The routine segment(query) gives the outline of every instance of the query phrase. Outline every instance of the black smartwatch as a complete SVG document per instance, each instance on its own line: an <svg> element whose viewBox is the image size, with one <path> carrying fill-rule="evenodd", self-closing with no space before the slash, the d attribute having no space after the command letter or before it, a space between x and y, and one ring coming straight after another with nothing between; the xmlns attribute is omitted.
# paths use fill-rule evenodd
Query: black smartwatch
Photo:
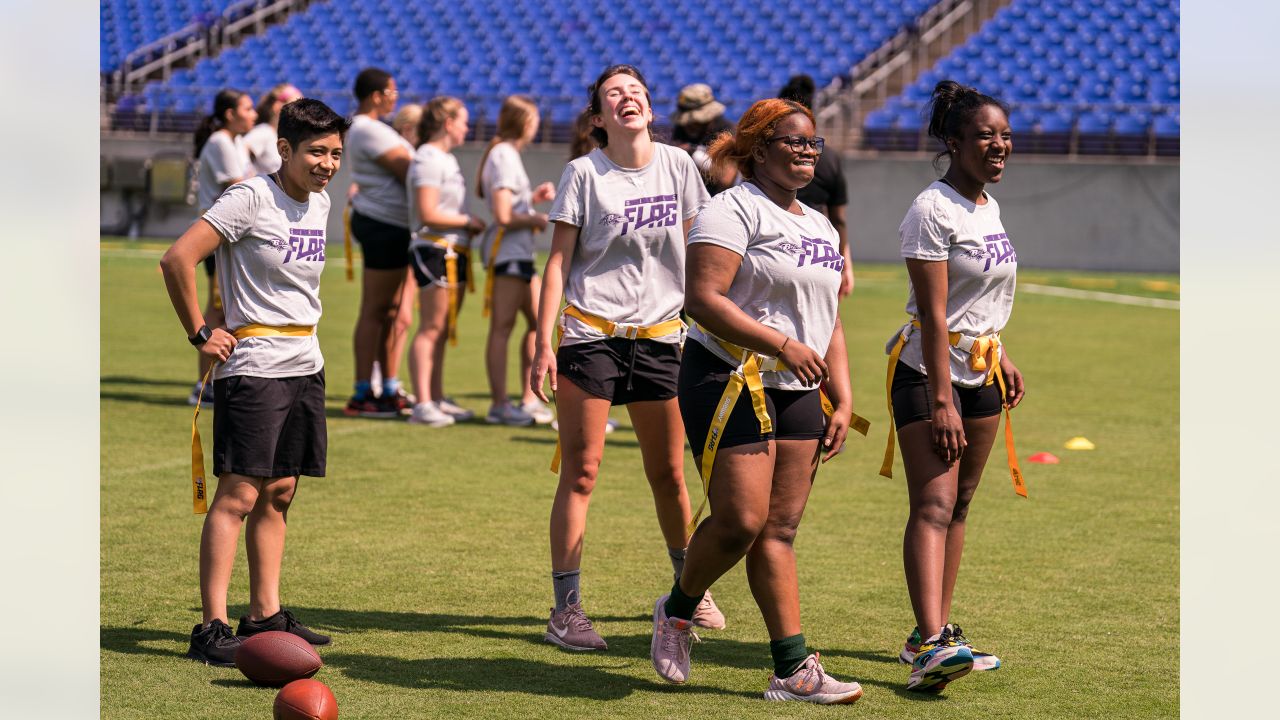
<svg viewBox="0 0 1280 720"><path fill-rule="evenodd" d="M203 325L193 336L189 336L188 339L191 344L197 348L211 339L212 332L207 325Z"/></svg>

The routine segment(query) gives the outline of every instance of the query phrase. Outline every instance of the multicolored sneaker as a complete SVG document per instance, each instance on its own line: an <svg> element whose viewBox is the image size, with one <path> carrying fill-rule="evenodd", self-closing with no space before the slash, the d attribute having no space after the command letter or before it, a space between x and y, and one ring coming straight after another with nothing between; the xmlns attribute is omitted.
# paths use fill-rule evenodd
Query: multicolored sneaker
<svg viewBox="0 0 1280 720"><path fill-rule="evenodd" d="M908 690L937 693L942 691L948 683L969 673L973 668L973 657L969 648L961 645L953 639L949 627L944 627L939 635L922 643L912 662L912 668L907 685Z"/></svg>
<svg viewBox="0 0 1280 720"><path fill-rule="evenodd" d="M578 602L572 602L559 612L552 608L544 640L568 650L579 651L607 650L607 644L595 630Z"/></svg>
<svg viewBox="0 0 1280 720"><path fill-rule="evenodd" d="M408 416L412 414L415 403L415 398L407 393L401 387L393 393L388 394L384 392L377 400L377 404L386 412L391 412L393 417L397 415L404 416Z"/></svg>
<svg viewBox="0 0 1280 720"><path fill-rule="evenodd" d="M951 636L956 642L970 650L974 660L973 671L987 671L999 669L1002 664L1000 659L992 654L976 650L964 635L960 626L953 624L946 625L951 631Z"/></svg>
<svg viewBox="0 0 1280 720"><path fill-rule="evenodd" d="M853 704L864 694L862 688L858 682L841 682L827 675L819 660L819 654L815 652L807 657L798 670L789 677L781 679L774 675L770 675L768 688L764 694L764 699L774 701L799 701L820 704Z"/></svg>
<svg viewBox="0 0 1280 720"><path fill-rule="evenodd" d="M399 417L399 410L386 407L375 398L371 397L360 399L352 396L343 410L344 414L349 417L358 417L384 419Z"/></svg>
<svg viewBox="0 0 1280 720"><path fill-rule="evenodd" d="M716 605L712 598L710 590L707 590L703 598L696 607L691 620L696 626L707 629L724 629L726 625L725 617Z"/></svg>
<svg viewBox="0 0 1280 720"><path fill-rule="evenodd" d="M904 645L898 657L899 662L903 664L911 664L919 650L923 640L919 632L918 627L915 627L904 643Z"/></svg>
<svg viewBox="0 0 1280 720"><path fill-rule="evenodd" d="M664 606L669 596L664 594L656 601L653 617L653 633L651 643L651 659L653 667L660 677L669 682L679 684L686 682L690 673L690 652L692 643L701 641L693 630L695 626L693 621L667 617Z"/></svg>

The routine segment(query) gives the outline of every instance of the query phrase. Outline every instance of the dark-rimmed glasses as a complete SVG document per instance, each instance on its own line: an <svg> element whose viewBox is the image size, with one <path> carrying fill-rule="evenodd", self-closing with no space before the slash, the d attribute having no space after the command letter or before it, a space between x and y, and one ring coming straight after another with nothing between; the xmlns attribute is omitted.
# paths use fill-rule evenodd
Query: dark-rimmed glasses
<svg viewBox="0 0 1280 720"><path fill-rule="evenodd" d="M823 151L825 143L825 138L819 137L808 138L798 135L780 135L768 139L765 143L770 143L781 139L793 152L802 153L807 149L811 149L820 155Z"/></svg>

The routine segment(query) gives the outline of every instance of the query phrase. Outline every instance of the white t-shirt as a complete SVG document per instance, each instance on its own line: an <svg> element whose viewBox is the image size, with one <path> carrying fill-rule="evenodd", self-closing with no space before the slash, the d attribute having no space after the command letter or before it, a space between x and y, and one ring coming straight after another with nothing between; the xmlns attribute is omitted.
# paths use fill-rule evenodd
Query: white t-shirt
<svg viewBox="0 0 1280 720"><path fill-rule="evenodd" d="M567 302L584 311L617 323L651 326L677 317L684 304L685 243L682 223L696 215L709 197L695 165L684 150L655 142L653 159L643 168L629 169L613 163L599 147L567 164L548 219L580 227L564 293ZM562 345L600 340L606 336L574 319L566 318ZM678 344L681 332L655 339Z"/></svg>
<svg viewBox="0 0 1280 720"><path fill-rule="evenodd" d="M949 185L935 180L916 198L901 224L899 231L903 258L947 262L948 288L946 310L948 330L975 337L1001 331L1011 315L1016 283L1017 255L1000 221L998 202L988 194L986 204L978 205L961 196ZM953 346L950 350L951 382L966 387L978 387L986 381L986 373L969 368L969 354ZM901 362L927 375L920 333L908 324L898 331L910 333L900 356ZM916 291L911 287L905 311L914 318L917 314ZM887 352L899 338L896 332L887 344Z"/></svg>
<svg viewBox="0 0 1280 720"><path fill-rule="evenodd" d="M483 167L481 178L485 191L485 197L492 207L492 199L497 189L506 189L512 192L511 210L513 214L527 214L533 212L531 184L519 153L510 142L501 142L491 149ZM505 231L495 264L515 261L532 261L534 257L534 237L531 229L525 228ZM487 228L483 239L484 260L487 264L490 248L499 228L495 223Z"/></svg>
<svg viewBox="0 0 1280 720"><path fill-rule="evenodd" d="M412 156L413 150L412 145L388 125L365 114L358 114L353 119L344 143L347 161L351 163L353 181L359 185L359 191L351 201L354 210L367 217L398 227L407 228L408 220L405 186L392 174L377 163L377 158L397 147L402 147Z"/></svg>
<svg viewBox="0 0 1280 720"><path fill-rule="evenodd" d="M277 133L270 123L260 123L243 136L243 142L250 159L250 163L255 175L263 176L275 173L283 164L277 148Z"/></svg>
<svg viewBox="0 0 1280 720"><path fill-rule="evenodd" d="M411 230L415 231L415 236L411 241L411 247L434 244L430 241L416 236L421 233L440 235L458 245L467 246L470 239L468 233L459 228L437 229L419 225L416 197L418 188L427 186L439 188L438 209L443 212L459 214L468 214L466 183L455 155L424 142L414 154L407 178L408 216Z"/></svg>
<svg viewBox="0 0 1280 720"><path fill-rule="evenodd" d="M227 184L234 180L244 179L250 174L247 151L240 136L233 137L229 132L219 130L212 133L200 153L197 177L198 187L197 204L202 211L211 208Z"/></svg>
<svg viewBox="0 0 1280 720"><path fill-rule="evenodd" d="M233 330L251 324L316 326L321 316L319 283L325 260L326 229L331 200L325 192L311 194L307 203L296 203L269 177L256 177L229 187L204 217L224 238L216 250L218 283L221 291L227 327ZM217 378L233 376L280 377L303 376L317 373L324 365L317 335L252 337L239 340L228 360L214 371Z"/></svg>
<svg viewBox="0 0 1280 720"><path fill-rule="evenodd" d="M804 215L795 215L777 206L754 184L747 182L717 194L700 213L691 230L689 244L705 243L727 248L743 257L726 296L752 319L781 332L825 357L837 321L838 293L844 264L837 232L823 214L800 203ZM788 370L763 373L764 386L785 390L812 390ZM736 368L742 358L729 355L696 324L691 328L688 336Z"/></svg>

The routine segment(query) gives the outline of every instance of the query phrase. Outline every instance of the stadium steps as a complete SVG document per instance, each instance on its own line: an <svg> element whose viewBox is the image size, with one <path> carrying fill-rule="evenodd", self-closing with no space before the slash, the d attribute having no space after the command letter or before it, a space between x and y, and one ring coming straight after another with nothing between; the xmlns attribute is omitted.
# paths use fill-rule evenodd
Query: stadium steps
<svg viewBox="0 0 1280 720"><path fill-rule="evenodd" d="M899 32L854 67L849 80L837 81L820 95L815 112L828 140L839 150L861 148L864 122L868 114L884 105L888 99L900 94L936 62L963 44L985 23L1013 0L945 0L936 4L920 16L915 27Z"/></svg>

